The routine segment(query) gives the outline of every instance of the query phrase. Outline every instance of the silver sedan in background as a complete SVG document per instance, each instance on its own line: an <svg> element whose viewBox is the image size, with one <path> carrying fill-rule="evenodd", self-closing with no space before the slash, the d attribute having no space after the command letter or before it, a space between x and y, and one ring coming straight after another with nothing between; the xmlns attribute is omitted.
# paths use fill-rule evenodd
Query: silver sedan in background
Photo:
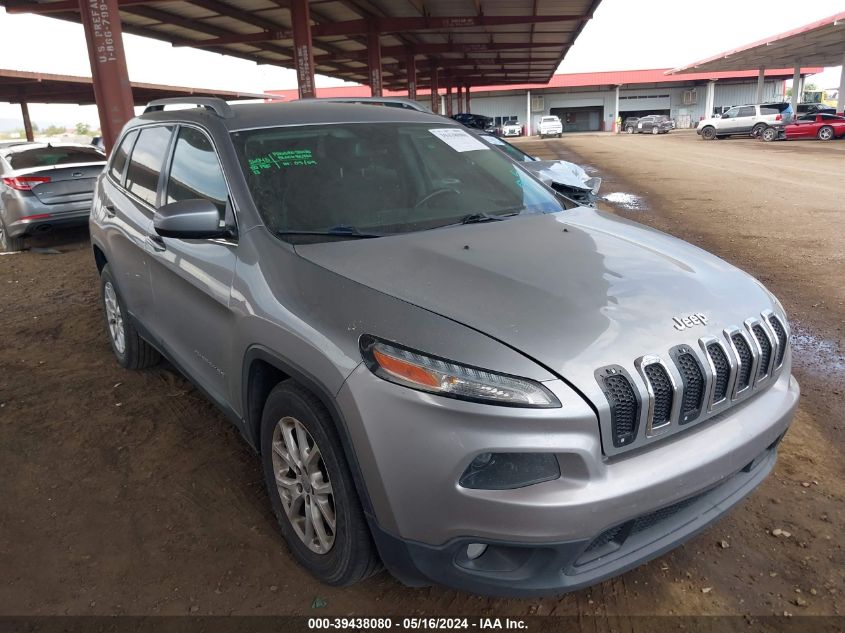
<svg viewBox="0 0 845 633"><path fill-rule="evenodd" d="M95 146L77 144L25 143L0 148L0 252L20 250L23 246L23 237L66 227L87 225L96 177L103 171L107 156Z"/></svg>

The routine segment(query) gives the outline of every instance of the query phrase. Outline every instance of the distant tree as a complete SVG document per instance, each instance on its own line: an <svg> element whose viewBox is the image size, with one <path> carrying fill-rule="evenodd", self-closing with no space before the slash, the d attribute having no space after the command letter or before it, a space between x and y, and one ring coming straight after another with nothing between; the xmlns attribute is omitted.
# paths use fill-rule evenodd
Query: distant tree
<svg viewBox="0 0 845 633"><path fill-rule="evenodd" d="M90 126L85 123L80 122L75 125L75 130L77 135L84 136L90 135L91 131Z"/></svg>
<svg viewBox="0 0 845 633"><path fill-rule="evenodd" d="M49 125L44 131L45 136L57 136L61 135L65 133L65 127L56 125Z"/></svg>

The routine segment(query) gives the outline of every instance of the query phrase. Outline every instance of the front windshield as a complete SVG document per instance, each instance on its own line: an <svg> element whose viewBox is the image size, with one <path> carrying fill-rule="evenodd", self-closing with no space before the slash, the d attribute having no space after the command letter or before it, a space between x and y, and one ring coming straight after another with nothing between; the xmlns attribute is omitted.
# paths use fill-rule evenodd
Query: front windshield
<svg viewBox="0 0 845 633"><path fill-rule="evenodd" d="M466 221L469 216L491 219L518 214L552 213L565 209L557 198L501 154L461 127L438 124L391 123L366 124L362 123L266 128L232 133L233 141L250 190L258 210L269 229L290 241L305 241L290 233L309 233L386 235L430 229Z"/></svg>
<svg viewBox="0 0 845 633"><path fill-rule="evenodd" d="M532 162L536 160L516 147L508 143L493 135L487 134L479 134L479 136L491 144L495 145L499 149L518 162Z"/></svg>

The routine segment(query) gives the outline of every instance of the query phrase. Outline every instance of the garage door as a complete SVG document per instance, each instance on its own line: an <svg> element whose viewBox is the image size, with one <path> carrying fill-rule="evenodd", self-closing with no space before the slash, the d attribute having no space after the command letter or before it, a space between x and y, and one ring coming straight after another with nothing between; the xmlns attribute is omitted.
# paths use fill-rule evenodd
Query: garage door
<svg viewBox="0 0 845 633"><path fill-rule="evenodd" d="M667 94L662 94L651 93L653 94L633 95L620 96L619 107L621 113L632 112L639 112L648 111L658 113L664 111L668 112L671 106L670 101L670 96Z"/></svg>

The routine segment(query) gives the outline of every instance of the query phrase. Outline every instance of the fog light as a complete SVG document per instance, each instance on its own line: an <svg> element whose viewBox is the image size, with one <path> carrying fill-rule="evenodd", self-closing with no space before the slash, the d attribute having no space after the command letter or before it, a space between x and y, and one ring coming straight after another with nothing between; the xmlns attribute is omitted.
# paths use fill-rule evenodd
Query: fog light
<svg viewBox="0 0 845 633"><path fill-rule="evenodd" d="M478 558L483 555L486 550L488 546L485 544L476 543L472 543L467 546L466 555L469 560L473 560Z"/></svg>
<svg viewBox="0 0 845 633"><path fill-rule="evenodd" d="M459 479L459 486L470 489L499 490L515 489L560 478L560 469L556 456L549 453L481 453L472 460Z"/></svg>

